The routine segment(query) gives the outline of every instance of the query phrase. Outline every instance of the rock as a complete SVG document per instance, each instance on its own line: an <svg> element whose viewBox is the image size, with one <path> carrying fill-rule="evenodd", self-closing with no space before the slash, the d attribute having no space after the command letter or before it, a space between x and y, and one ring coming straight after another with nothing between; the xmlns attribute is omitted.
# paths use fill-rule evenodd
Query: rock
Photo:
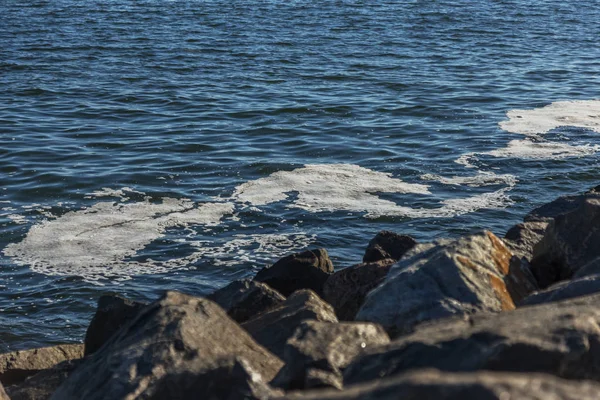
<svg viewBox="0 0 600 400"><path fill-rule="evenodd" d="M0 384L0 400L11 400L6 393L1 383Z"/></svg>
<svg viewBox="0 0 600 400"><path fill-rule="evenodd" d="M302 323L287 342L285 347L283 360L285 365L273 381L271 385L288 390L304 389L329 386L340 388L342 379L341 372L356 356L364 352L368 348L389 343L389 337L383 328L377 325L368 323L335 323L312 321L308 320Z"/></svg>
<svg viewBox="0 0 600 400"><path fill-rule="evenodd" d="M485 232L452 240L442 240L430 244L418 245L406 254L398 263L394 264L383 283L367 295L365 302L356 316L356 320L368 321L382 324L392 337L411 332L415 325L422 322L452 316L473 314L477 312L488 311L498 312L515 308L514 302L521 300L535 288L522 270L521 262L510 252L503 242L490 232Z"/></svg>
<svg viewBox="0 0 600 400"><path fill-rule="evenodd" d="M597 188L597 187L581 195L562 196L549 203L543 205L533 210L525 216L524 221L529 222L538 221L549 222L559 215L570 212L580 207L587 199L594 198L600 199L600 193Z"/></svg>
<svg viewBox="0 0 600 400"><path fill-rule="evenodd" d="M541 288L545 288L554 283L570 278L581 268L600 256L600 202L600 198L587 198L573 211L557 216L550 222L543 238L535 247L531 264L531 268Z"/></svg>
<svg viewBox="0 0 600 400"><path fill-rule="evenodd" d="M295 392L279 398L291 400L362 400L367 399L390 400L465 400L469 399L488 400L588 400L597 399L600 392L600 384L589 381L571 381L544 374L525 374L503 373L484 371L473 373L450 373L433 370L421 370L407 373L396 377L379 380L351 387L343 391L331 390L299 392Z"/></svg>
<svg viewBox="0 0 600 400"><path fill-rule="evenodd" d="M270 351L281 358L284 356L284 349L287 341L304 320L312 320L328 322L338 322L333 308L322 300L313 292L309 290L300 290L295 292L284 302L279 306L271 310L243 323L242 327L247 330L258 343L265 347Z"/></svg>
<svg viewBox="0 0 600 400"><path fill-rule="evenodd" d="M109 340L104 346L85 360L57 390L51 398L55 400L86 399L162 399L166 398L195 399L201 393L204 398L256 398L265 397L263 391L269 388L264 382L272 379L282 366L282 361L259 345L215 303L209 300L168 291L162 298L144 308L115 334Z"/></svg>
<svg viewBox="0 0 600 400"><path fill-rule="evenodd" d="M389 259L374 262L359 264L337 271L330 276L325 283L323 289L323 299L334 307L338 319L344 321L351 321L355 319L356 314L362 305L367 294L384 280L395 260Z"/></svg>
<svg viewBox="0 0 600 400"><path fill-rule="evenodd" d="M539 221L534 222L525 222L517 224L508 230L503 240L507 247L518 257L525 258L528 262L531 261L534 247L543 237L549 222Z"/></svg>
<svg viewBox="0 0 600 400"><path fill-rule="evenodd" d="M49 347L17 351L0 355L0 382L6 386L16 384L37 373L43 370L49 369L61 362L68 360L78 359L83 357L83 344L63 344Z"/></svg>
<svg viewBox="0 0 600 400"><path fill-rule="evenodd" d="M590 276L585 276L581 278L562 282L552 285L546 289L538 292L533 293L522 301L519 306L533 305L554 302L588 295L596 293L600 293L600 275L594 275Z"/></svg>
<svg viewBox="0 0 600 400"><path fill-rule="evenodd" d="M600 257L594 259L588 263L577 270L573 276L573 278L577 278L595 275L600 275Z"/></svg>
<svg viewBox="0 0 600 400"><path fill-rule="evenodd" d="M83 360L74 360L64 361L51 368L40 372L15 385L7 387L7 392L12 400L44 400L49 399L56 390L67 378L72 372Z"/></svg>
<svg viewBox="0 0 600 400"><path fill-rule="evenodd" d="M363 262L365 263L374 262L386 259L392 259L396 261L400 259L407 251L414 247L417 243L415 239L407 235L403 235L388 231L381 231L370 241L363 257Z"/></svg>
<svg viewBox="0 0 600 400"><path fill-rule="evenodd" d="M263 283L254 281L247 279L235 281L221 289L208 296L209 299L215 302L225 310L231 318L240 323L271 309L282 303L286 299L281 294Z"/></svg>
<svg viewBox="0 0 600 400"><path fill-rule="evenodd" d="M265 283L282 294L287 297L297 290L304 289L311 289L321 296L323 285L334 269L332 264L325 249L316 249L290 255L281 259L271 266L264 268L257 273L254 279L255 281Z"/></svg>
<svg viewBox="0 0 600 400"><path fill-rule="evenodd" d="M431 368L454 372L483 370L548 373L567 379L585 379L600 380L600 308L596 307L600 299L600 295L593 295L555 303L525 307L499 314L486 313L436 321L421 325L412 334L396 340L387 345L372 349L367 355L357 357L344 371L344 384L353 384L400 374L410 369Z"/></svg>
<svg viewBox="0 0 600 400"><path fill-rule="evenodd" d="M124 325L135 317L140 310L147 305L145 303L134 301L115 295L104 295L99 298L96 312L89 325L84 339L86 356L91 354L98 350L108 339Z"/></svg>

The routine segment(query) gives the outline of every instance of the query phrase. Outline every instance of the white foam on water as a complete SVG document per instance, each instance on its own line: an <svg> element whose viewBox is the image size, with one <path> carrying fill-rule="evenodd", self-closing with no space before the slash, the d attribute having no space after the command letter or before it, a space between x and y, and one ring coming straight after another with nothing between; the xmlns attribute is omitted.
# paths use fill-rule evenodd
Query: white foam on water
<svg viewBox="0 0 600 400"><path fill-rule="evenodd" d="M183 199L164 198L161 203L153 203L146 201L134 203L100 202L86 209L69 212L55 219L47 220L31 227L25 238L21 242L9 244L3 251L5 255L14 258L15 263L22 265L30 265L35 272L51 275L80 275L91 282L107 277L119 277L126 278L132 275L164 272L170 268L168 264L150 262L124 262L125 258L133 256L151 242L161 237L166 229L177 226L198 225L217 225L224 216L233 212L233 205L229 203L208 203L197 206L189 200Z"/></svg>
<svg viewBox="0 0 600 400"><path fill-rule="evenodd" d="M571 145L567 143L560 142L538 141L526 140L511 140L506 147L478 154L486 154L495 157L511 158L530 159L559 159L571 157L579 157L592 155L600 150L600 146L596 145Z"/></svg>
<svg viewBox="0 0 600 400"><path fill-rule="evenodd" d="M585 100L581 101L561 101L552 103L544 107L526 110L511 110L507 112L508 120L499 122L499 126L504 130L513 133L522 134L528 136L537 136L542 135L556 128L564 126L570 126L589 129L600 133L600 100Z"/></svg>
<svg viewBox="0 0 600 400"><path fill-rule="evenodd" d="M5 217L12 221L16 224L26 224L27 222L27 220L25 216L18 214L10 214Z"/></svg>
<svg viewBox="0 0 600 400"><path fill-rule="evenodd" d="M309 164L304 167L289 171L278 171L267 177L244 183L236 188L232 198L237 201L254 206L258 206L286 200L290 193L297 192L297 198L289 206L313 212L334 211L341 210L361 212L383 209L395 206L393 202L379 198L374 192L431 194L426 185L406 183L399 179L392 178L390 174L373 171L356 165L348 164Z"/></svg>
<svg viewBox="0 0 600 400"><path fill-rule="evenodd" d="M421 176L421 179L431 181L436 181L443 184L459 186L464 185L474 187L479 187L492 185L505 184L512 186L516 185L517 179L516 175L506 174L496 174L492 172L478 171L477 175L467 176L461 176L445 177L433 174L425 174Z"/></svg>
<svg viewBox="0 0 600 400"><path fill-rule="evenodd" d="M99 190L86 194L85 198L93 198L110 197L114 197L119 198L122 200L129 200L128 193L133 193L137 194L144 195L145 193L135 190L129 187L124 187L120 189L113 189L105 187Z"/></svg>

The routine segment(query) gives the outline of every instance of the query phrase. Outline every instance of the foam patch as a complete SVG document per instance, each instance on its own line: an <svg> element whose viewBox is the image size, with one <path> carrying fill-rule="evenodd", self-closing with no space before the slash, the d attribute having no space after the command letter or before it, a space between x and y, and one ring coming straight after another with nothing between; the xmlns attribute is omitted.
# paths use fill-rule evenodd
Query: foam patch
<svg viewBox="0 0 600 400"><path fill-rule="evenodd" d="M439 175L429 174L425 174L421 176L421 179L431 181L436 181L448 185L460 186L463 185L474 187L480 187L484 186L504 184L512 186L516 184L517 180L516 176L509 174L504 174L500 175L492 172L488 172L478 171L477 175L469 176L462 176L444 177Z"/></svg>

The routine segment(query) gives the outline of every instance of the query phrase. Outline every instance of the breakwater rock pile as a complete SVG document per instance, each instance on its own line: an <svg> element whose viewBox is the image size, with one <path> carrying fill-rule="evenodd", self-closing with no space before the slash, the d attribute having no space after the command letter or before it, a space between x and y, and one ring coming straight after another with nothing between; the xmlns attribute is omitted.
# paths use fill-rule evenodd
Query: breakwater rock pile
<svg viewBox="0 0 600 400"><path fill-rule="evenodd" d="M563 197L534 210L502 237L485 230L460 238L421 243L400 234L382 231L369 243L361 263L336 271L324 248L289 255L257 273L253 279L236 281L206 297L170 291L148 304L111 295L101 297L83 343L12 352L0 356L0 399L89 399L435 399L596 399L600 397L600 258L600 186L584 194Z"/></svg>

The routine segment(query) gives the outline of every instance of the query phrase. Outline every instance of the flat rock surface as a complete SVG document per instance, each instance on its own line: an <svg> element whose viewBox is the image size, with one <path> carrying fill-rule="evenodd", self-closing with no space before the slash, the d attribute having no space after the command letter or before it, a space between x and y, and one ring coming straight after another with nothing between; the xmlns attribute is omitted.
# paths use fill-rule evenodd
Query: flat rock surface
<svg viewBox="0 0 600 400"><path fill-rule="evenodd" d="M322 322L309 320L302 323L291 338L286 343L283 360L286 364L271 383L275 386L287 389L299 389L330 386L341 387L341 371L358 355L372 347L389 343L389 337L383 328L375 324L367 323L338 323ZM322 371L320 375L325 377L320 381L318 371Z"/></svg>
<svg viewBox="0 0 600 400"><path fill-rule="evenodd" d="M264 268L257 273L254 279L255 281L265 283L285 296L291 295L294 291L302 289L310 289L321 296L323 285L329 276L334 270L332 263L325 249L317 249L315 250L309 250L284 257L271 266Z"/></svg>
<svg viewBox="0 0 600 400"><path fill-rule="evenodd" d="M408 252L398 263L394 264L383 283L368 294L362 307L356 316L356 320L375 322L380 324L393 336L409 333L419 323L446 317L461 315L468 315L484 311L500 312L515 309L514 302L521 300L536 287L522 271L521 261L514 257L502 241L490 232L485 232L452 240L441 240L433 243L418 245Z"/></svg>
<svg viewBox="0 0 600 400"><path fill-rule="evenodd" d="M248 331L256 341L279 357L283 357L287 340L291 337L304 320L312 320L328 322L338 322L332 307L321 299L313 292L309 290L301 290L294 293L284 302L279 306L248 321L242 324L242 327Z"/></svg>
<svg viewBox="0 0 600 400"><path fill-rule="evenodd" d="M263 383L272 379L282 366L282 361L259 345L213 301L168 291L161 299L144 308L135 318L120 329L100 350L88 357L55 392L51 399L58 400L83 399L163 399L167 398L196 399L201 392L205 398L260 398L262 392L269 388Z"/></svg>
<svg viewBox="0 0 600 400"><path fill-rule="evenodd" d="M464 371L487 370L550 373L564 378L600 380L600 309L597 305L600 300L600 294L554 303L520 308L514 311L496 314L482 314L436 321L418 327L414 333L372 350L371 354L359 357L344 372L345 384L351 384L394 375L416 368L435 368L448 371Z"/></svg>
<svg viewBox="0 0 600 400"><path fill-rule="evenodd" d="M64 361L56 365L49 369L41 371L34 375L29 377L24 381L6 388L8 394L12 400L48 400L56 390L68 377L77 366L81 364L82 359L74 360Z"/></svg>
<svg viewBox="0 0 600 400"><path fill-rule="evenodd" d="M240 323L245 321L273 308L285 301L285 297L278 292L262 282L253 281L249 279L245 279L235 281L221 289L208 296L209 299L215 302L225 310L231 318Z"/></svg>
<svg viewBox="0 0 600 400"><path fill-rule="evenodd" d="M570 381L544 374L523 374L488 372L464 373L450 373L433 370L422 370L404 374L396 377L384 379L350 387L342 391L336 390L308 391L303 393L293 392L279 398L291 400L329 400L345 399L368 400L372 399L383 400L526 400L588 400L597 399L600 392L600 384L589 381Z"/></svg>
<svg viewBox="0 0 600 400"><path fill-rule="evenodd" d="M415 239L408 235L403 235L388 231L381 231L370 241L363 257L363 262L365 263L374 262L386 259L392 259L396 261L400 259L407 251L414 247L417 243Z"/></svg>
<svg viewBox="0 0 600 400"><path fill-rule="evenodd" d="M374 262L359 264L337 271L330 276L325 283L323 289L323 299L334 307L338 319L344 321L352 321L363 304L367 294L384 280L395 260L389 259Z"/></svg>
<svg viewBox="0 0 600 400"><path fill-rule="evenodd" d="M57 364L66 360L78 359L83 357L83 344L65 344L48 347L26 350L17 351L0 355L0 381L6 386L12 385L23 381L24 379L41 371L51 368Z"/></svg>

